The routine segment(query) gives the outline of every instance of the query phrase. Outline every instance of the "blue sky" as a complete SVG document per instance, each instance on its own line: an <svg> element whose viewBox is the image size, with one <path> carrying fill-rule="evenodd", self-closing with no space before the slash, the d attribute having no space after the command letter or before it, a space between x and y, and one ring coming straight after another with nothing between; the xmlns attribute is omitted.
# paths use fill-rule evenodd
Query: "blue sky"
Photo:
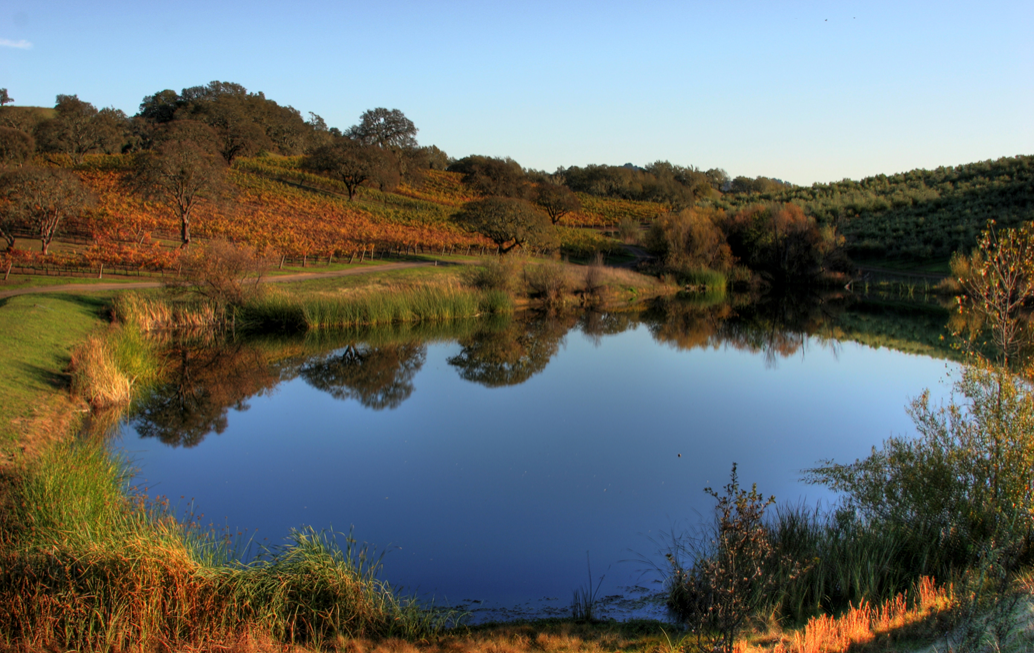
<svg viewBox="0 0 1034 653"><path fill-rule="evenodd" d="M418 126L420 144L435 144L456 158L472 153L512 157L525 166L551 171L560 166L664 160L703 168L722 167L732 175L771 176L804 185L1034 152L1034 1L760 2L589 2L524 0L520 2L313 1L232 3L188 0L171 3L7 0L0 12L0 83L20 105L53 106L56 94L76 94L83 100L135 114L143 97L166 88L176 90L217 80L235 82L343 129L357 122L362 111L379 106L400 109Z"/></svg>

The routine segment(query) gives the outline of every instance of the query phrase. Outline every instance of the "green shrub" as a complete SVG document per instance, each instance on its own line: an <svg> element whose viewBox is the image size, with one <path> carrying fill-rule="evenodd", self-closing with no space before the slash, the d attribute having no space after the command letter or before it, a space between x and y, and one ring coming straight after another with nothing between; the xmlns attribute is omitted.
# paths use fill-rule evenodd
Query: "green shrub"
<svg viewBox="0 0 1034 653"><path fill-rule="evenodd" d="M558 261L549 261L539 264L529 265L524 268L524 280L532 295L541 299L547 306L558 306L563 304L565 294L569 287L565 266Z"/></svg>
<svg viewBox="0 0 1034 653"><path fill-rule="evenodd" d="M479 264L468 269L464 274L465 282L472 287L484 290L496 290L511 293L515 290L515 283L520 263L513 257L496 255L483 258Z"/></svg>
<svg viewBox="0 0 1034 653"><path fill-rule="evenodd" d="M704 545L669 553L668 558L674 572L668 582L667 606L670 612L700 636L708 638L708 650L733 653L737 635L771 600L769 594L774 587L776 578L769 570L774 567L790 570L791 580L796 579L795 564L792 560L779 560L764 523L764 513L775 501L774 496L766 499L753 487L749 492L739 488L736 467L733 463L730 481L721 496L709 487L704 490L716 500L714 523L705 536ZM695 554L695 558L688 568L683 565L682 554L688 552Z"/></svg>
<svg viewBox="0 0 1034 653"><path fill-rule="evenodd" d="M890 438L867 458L848 465L829 462L808 472L808 481L823 484L844 494L846 503L867 523L914 532L920 539L933 538L949 564L962 567L976 563L983 549L991 543L1018 545L1034 536L1034 488L1029 481L1034 464L1034 398L1028 383L1002 369L976 362L964 368L954 388L963 401L954 400L943 406L932 406L927 391L911 403L909 411L918 432L918 438Z"/></svg>

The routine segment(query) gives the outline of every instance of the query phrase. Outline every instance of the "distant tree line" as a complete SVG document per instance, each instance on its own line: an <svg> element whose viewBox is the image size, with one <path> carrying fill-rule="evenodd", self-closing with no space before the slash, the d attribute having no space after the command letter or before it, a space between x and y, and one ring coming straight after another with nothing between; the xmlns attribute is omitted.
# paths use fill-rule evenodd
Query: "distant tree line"
<svg viewBox="0 0 1034 653"><path fill-rule="evenodd" d="M970 251L990 218L1009 228L1034 219L1034 156L1020 156L976 163L802 187L767 177L732 177L720 168L702 169L659 161L640 167L633 164L572 166L549 173L524 168L513 159L471 155L455 161L437 147L418 145L416 125L399 110L380 107L362 113L358 123L342 131L312 112L305 120L299 111L231 82L215 81L177 91L166 89L144 97L134 117L112 107L100 109L75 95L58 95L53 108L17 107L5 88L0 91L0 191L5 192L4 233L40 233L37 218L15 213L14 188L37 172L8 173L31 164L36 155L60 157L76 166L93 153L131 153L134 170L132 190L163 201L181 220L183 244L190 243L190 221L198 200L217 197L226 189L222 173L240 157L268 154L303 157L302 169L340 181L352 200L367 186L390 192L402 183L418 188L428 169L455 171L480 199L505 198L530 205L508 212L513 216L543 215L555 226L582 208L579 195L658 203L658 215L678 215L687 210L715 209L734 215L757 205L796 205L822 229L832 230L844 240L844 251L854 258L948 259L953 251ZM521 223L499 247L505 250L518 241L517 231L547 233L537 226ZM75 190L65 212L75 212L80 190Z"/></svg>

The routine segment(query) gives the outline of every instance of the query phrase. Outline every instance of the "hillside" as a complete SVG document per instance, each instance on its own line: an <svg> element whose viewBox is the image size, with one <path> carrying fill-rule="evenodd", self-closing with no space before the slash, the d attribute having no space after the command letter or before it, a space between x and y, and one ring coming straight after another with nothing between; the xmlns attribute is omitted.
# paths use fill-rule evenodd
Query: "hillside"
<svg viewBox="0 0 1034 653"><path fill-rule="evenodd" d="M716 205L731 210L759 201L794 202L821 223L834 225L846 237L848 254L857 260L893 258L919 263L933 259L945 259L955 251L967 252L975 246L980 233L991 219L1004 228L1034 219L1034 156L1018 156L930 170L916 170L891 176L879 175L858 181L845 180L833 183L791 188L774 193L745 195L725 195Z"/></svg>
<svg viewBox="0 0 1034 653"><path fill-rule="evenodd" d="M457 160L433 145L419 145L416 125L397 109L379 107L364 112L347 130L329 126L315 113L305 120L300 111L232 82L216 81L176 91L167 89L145 97L134 117L112 108L100 109L75 95L58 95L54 108L0 106L0 156L0 167L12 171L26 164L71 168L97 196L97 203L75 220L60 226L52 265L64 263L89 266L114 263L163 269L174 264L178 226L167 207L144 201L126 188L131 156L161 151L171 143L198 148L227 166L230 190L219 200L199 205L194 237L246 242L282 260L351 256L354 252L400 250L470 251L489 246L488 239L462 231L451 218L468 201L493 194L536 201L543 192L568 205L556 233L562 253L579 258L616 249L618 242L602 233L617 226L626 238L659 215L697 208L728 231L730 219L755 206L793 203L821 225L835 227L848 253L856 262L907 268L934 267L943 273L952 252L970 250L991 218L1004 228L1034 219L1034 156L1022 156L799 188L769 177L733 177L717 167L708 170L661 161L641 165L589 165L546 172L527 169L512 159L470 155ZM22 239L0 263L31 261L32 229L0 209L0 231Z"/></svg>
<svg viewBox="0 0 1034 653"><path fill-rule="evenodd" d="M351 202L342 183L300 169L301 157L266 156L237 159L229 173L229 191L219 200L206 200L198 207L192 230L200 240L220 239L246 243L282 262L302 264L370 252L404 251L470 253L493 247L489 240L462 230L449 220L463 203L475 197L456 173L428 170L421 186L400 185L393 193L365 187ZM130 159L127 155L89 155L81 165L56 159L78 176L96 199L76 220L65 221L53 251L46 259L46 265L94 269L117 266L156 271L175 268L179 252L178 221L168 206L136 196L127 185ZM570 218L573 224L605 226L627 218L638 220L655 215L659 207L630 205L622 200L592 200L584 211ZM610 251L617 244L597 230L572 229L562 225L558 230L563 251L570 256L586 256L597 250ZM13 251L0 253L0 265L21 267L44 264L37 239L27 228L17 230L18 240Z"/></svg>

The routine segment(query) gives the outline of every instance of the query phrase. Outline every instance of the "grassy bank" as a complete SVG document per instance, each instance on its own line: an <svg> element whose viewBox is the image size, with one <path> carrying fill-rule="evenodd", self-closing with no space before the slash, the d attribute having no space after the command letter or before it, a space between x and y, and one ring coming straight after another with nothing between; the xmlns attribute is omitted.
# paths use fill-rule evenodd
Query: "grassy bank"
<svg viewBox="0 0 1034 653"><path fill-rule="evenodd" d="M312 295L299 297L280 293L272 294L240 308L239 319L246 328L262 331L272 329L313 330L394 324L412 322L435 322L474 317L488 314L513 312L513 300L503 293L454 288L417 287L399 289L392 292L368 292L353 296Z"/></svg>
<svg viewBox="0 0 1034 653"><path fill-rule="evenodd" d="M0 535L0 644L36 649L155 650L220 646L275 647L277 642L297 642L313 648L341 646L345 638L423 638L440 633L452 615L420 608L377 579L377 561L350 541L311 531L297 531L287 545L267 551L249 565L236 562L233 538L177 519L163 502L150 502L126 486L126 464L112 456L100 436L74 436L82 415L115 415L142 388L161 377L163 369L143 331L171 326L205 328L226 317L219 308L194 302L173 303L156 293L94 296L17 297L0 304L0 322L10 336L1 391L6 406L26 406L24 411L5 411L3 425L10 462L4 469L4 509ZM497 290L462 288L447 273L431 284L383 282L332 288L324 282L258 298L232 311L236 324L261 329L273 324L317 334L332 328L372 325L435 325L459 318L512 310L512 297ZM30 417L42 422L30 438L25 429ZM108 325L109 303L119 322ZM36 416L45 407L51 419Z"/></svg>
<svg viewBox="0 0 1034 653"><path fill-rule="evenodd" d="M66 372L74 344L102 326L106 304L112 296L108 293L88 295L58 294L42 296L30 295L0 300L0 328L4 341L4 352L0 360L0 444L5 460L10 461L37 447L37 440L54 431L60 432L73 421L78 409L70 403L68 391L71 379Z"/></svg>
<svg viewBox="0 0 1034 653"><path fill-rule="evenodd" d="M49 423L52 439L4 469L4 507L0 529L0 644L32 650L47 648L91 650L287 650L286 643L297 642L302 650L393 651L632 651L673 653L698 646L673 627L656 623L610 624L547 621L466 629L445 629L449 614L428 612L401 597L376 577L376 560L345 537L340 548L329 536L308 530L297 532L288 544L245 566L234 562L234 537L175 518L162 502L148 502L126 487L125 466L97 439L71 437L77 416L91 406L95 417L119 405L164 372L141 335L146 314L156 324L186 319L194 309L166 313L141 311L131 320L127 303L151 301L146 295L102 301L65 296L16 298L0 305L0 324L23 335L12 344L0 390L29 404L54 404L53 413L67 416ZM289 297L265 297L254 304L283 302L274 314L285 323L308 331L307 343L335 339L336 332L320 325L389 323L391 333L379 336L389 341L406 340L411 332L433 333L456 315L493 310L488 298L497 297L497 310L510 310L499 289L462 287L450 280L426 285L395 280L372 280L365 286L333 287L324 280L292 288ZM756 648L788 647L793 635L768 633L750 637ZM635 277L605 271L599 286L627 293ZM547 270L546 279L557 273L571 280L568 291L588 273L584 268L561 266ZM11 444L24 442L23 421L14 423L6 414L0 419L11 434ZM126 322L114 328L106 323L106 301L111 300ZM507 276L519 283L530 283L523 270ZM249 322L246 304L237 319L239 327ZM43 373L54 378L54 383L37 383Z"/></svg>
<svg viewBox="0 0 1034 653"><path fill-rule="evenodd" d="M124 463L112 457L102 442L68 440L47 450L36 464L25 471L13 491L13 513L6 529L0 588L0 630L8 641L39 648L55 646L104 650L152 649L167 646L208 646L259 637L321 645L344 636L425 636L440 626L439 617L401 598L376 577L377 561L351 542L342 550L330 535L308 531L295 532L288 544L247 565L233 562L233 542L196 524L177 521L162 502L150 503L126 490Z"/></svg>
<svg viewBox="0 0 1034 653"><path fill-rule="evenodd" d="M90 650L159 650L234 645L243 642L301 642L317 647L348 637L421 637L439 631L449 616L420 608L377 579L377 560L347 538L343 549L331 535L308 531L297 531L287 545L267 551L248 565L235 562L234 542L217 532L177 520L163 502L149 502L126 486L127 466L111 455L101 437L71 437L90 405L95 415L126 404L136 389L159 377L161 370L135 323L107 326L103 301L95 298L25 296L9 300L0 307L0 323L9 337L1 390L4 403L5 460L0 528L0 643L35 650L43 648Z"/></svg>

